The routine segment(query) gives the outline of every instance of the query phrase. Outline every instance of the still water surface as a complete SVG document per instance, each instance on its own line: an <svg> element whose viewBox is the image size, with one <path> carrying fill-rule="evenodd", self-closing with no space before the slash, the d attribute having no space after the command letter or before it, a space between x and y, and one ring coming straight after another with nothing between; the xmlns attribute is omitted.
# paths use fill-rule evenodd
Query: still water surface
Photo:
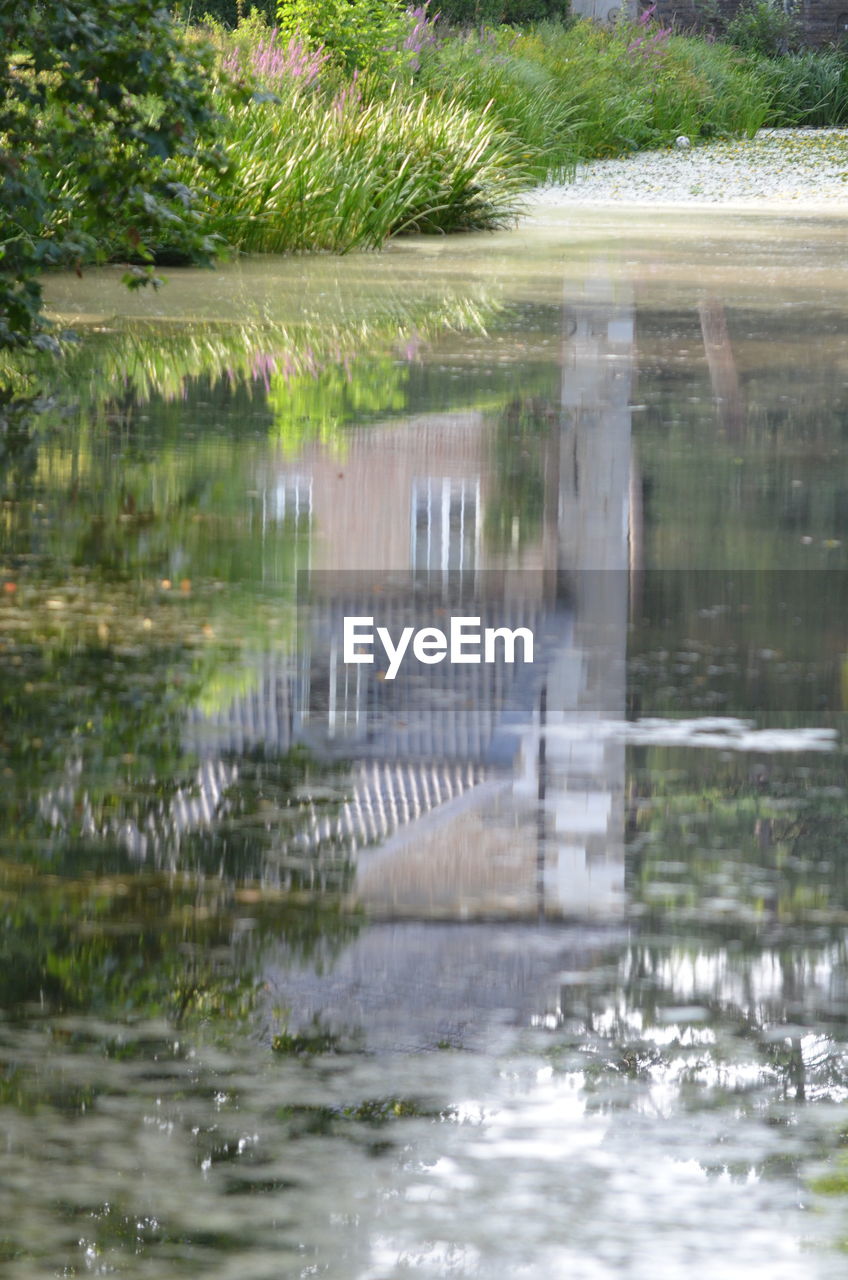
<svg viewBox="0 0 848 1280"><path fill-rule="evenodd" d="M0 1257L5 1275L388 1279L402 1276L595 1280L769 1275L774 1280L844 1275L848 1049L848 814L843 741L848 684L848 284L840 219L558 213L543 208L519 234L407 243L373 259L240 262L214 274L176 273L165 292L128 297L110 272L51 282L51 304L80 337L59 369L40 369L40 413L18 412L0 439L0 1118ZM443 613L469 581L485 607L534 624L544 643L533 680L350 677L325 639L333 618L381 599L396 620L421 600Z"/></svg>

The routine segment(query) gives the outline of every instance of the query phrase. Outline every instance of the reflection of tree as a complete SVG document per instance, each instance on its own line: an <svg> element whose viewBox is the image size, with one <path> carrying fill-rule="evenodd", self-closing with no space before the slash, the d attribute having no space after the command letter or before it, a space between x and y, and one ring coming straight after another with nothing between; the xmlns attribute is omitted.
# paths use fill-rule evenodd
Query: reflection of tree
<svg viewBox="0 0 848 1280"><path fill-rule="evenodd" d="M598 951L584 973L568 977L541 1023L551 1029L550 1057L558 1070L575 1074L585 1087L588 1109L606 1112L625 1130L636 1113L670 1124L683 1143L692 1126L677 1128L681 1112L716 1113L726 1129L738 1121L796 1126L800 1108L841 1102L848 1087L848 1012L844 976L848 968L848 871L842 854L848 838L848 801L844 789L844 761L840 756L771 757L767 766L746 756L723 759L716 752L638 748L630 751L631 847L627 858L632 932L626 942ZM783 1156L765 1145L762 1153L728 1159L719 1143L708 1159L696 1141L691 1153L709 1173L802 1177L805 1156L796 1145ZM824 1136L822 1155L834 1147Z"/></svg>
<svg viewBox="0 0 848 1280"><path fill-rule="evenodd" d="M319 888L329 903L340 899L350 868L338 850L301 842L315 812L309 789L317 769L304 752L292 751L278 758L221 761L222 786L211 815L199 808L197 763L182 745L185 716L204 678L184 649L146 648L115 661L105 650L45 648L31 644L6 645L0 653L2 699L0 821L1 877L9 927L3 934L2 1006L44 997L62 1007L109 1006L185 1014L187 1008L206 1007L241 987L246 977L232 964L225 980L209 961L210 949L229 946L240 911L262 919L264 928L282 930L296 950L344 927L332 908L324 912L312 899ZM226 778L239 783L232 795Z"/></svg>
<svg viewBox="0 0 848 1280"><path fill-rule="evenodd" d="M296 574L310 530L287 514L269 523L261 518L267 449L250 437L250 426L236 439L214 430L215 412L229 408L240 423L236 391L201 383L192 389L201 405L152 403L149 415L121 414L104 428L66 422L61 430L48 414L30 420L0 463L0 489L5 501L0 547L6 584L0 602L0 623L9 635L30 636L45 647L44 661L61 662L46 651L52 647L91 650L90 668L115 661L125 647L186 648L195 693L210 711L211 690L226 688L222 677L240 650L270 642L283 646L291 633ZM184 437L187 417L197 426L206 404L211 421L202 438L186 449Z"/></svg>
<svg viewBox="0 0 848 1280"><path fill-rule="evenodd" d="M409 365L390 354L379 356L363 355L341 363L331 363L320 369L288 376L275 370L271 375L268 404L273 416L273 434L289 455L308 443L339 444L338 434L344 427L363 422L376 415L388 417L402 412L406 409Z"/></svg>
<svg viewBox="0 0 848 1280"><path fill-rule="evenodd" d="M737 440L744 427L745 407L742 395L723 304L718 298L707 298L698 305L705 353L707 358L713 392L717 407L720 424L730 440Z"/></svg>
<svg viewBox="0 0 848 1280"><path fill-rule="evenodd" d="M59 871L47 835L50 820L42 812L43 797L49 790L70 793L67 807L70 823L79 825L82 790L86 788L93 824L100 827L118 795L123 796L149 779L160 778L176 789L187 762L182 759L180 740L183 718L200 682L200 672L193 670L192 657L178 650L155 647L136 655L123 654L117 670L109 664L109 652L101 648L69 649L6 641L0 649L2 716L0 723L0 765L5 780L0 802L2 817L0 843L8 852L37 850L40 861Z"/></svg>
<svg viewBox="0 0 848 1280"><path fill-rule="evenodd" d="M597 982L571 983L561 991L550 1057L561 1070L580 1073L588 1093L590 1109L617 1112L624 1108L667 1115L694 1107L722 1107L728 1123L745 1116L779 1122L788 1118L786 1107L840 1102L848 1085L848 1022L844 1010L836 1017L827 975L837 975L848 959L844 937L829 943L784 941L773 945L741 945L729 927L725 942L715 937L662 939L640 924L640 936L609 961L614 961L614 975L599 973Z"/></svg>
<svg viewBox="0 0 848 1280"><path fill-rule="evenodd" d="M39 407L35 398L15 396L0 389L0 497L31 484L37 466L38 444L32 418Z"/></svg>
<svg viewBox="0 0 848 1280"><path fill-rule="evenodd" d="M844 564L848 506L843 472L832 460L843 455L848 409L840 340L830 316L819 308L805 311L803 358L798 359L798 314L708 305L698 311L639 311L639 396L646 406L637 423L640 461L644 473L647 565L732 566L753 569L797 567L806 570ZM722 401L716 422L716 396Z"/></svg>
<svg viewBox="0 0 848 1280"><path fill-rule="evenodd" d="M0 845L10 928L3 935L4 1005L44 998L60 1007L165 1012L178 1018L242 1008L255 985L252 953L231 948L242 914L266 920L253 939L273 928L306 946L345 927L339 915L298 900L320 886L337 901L348 871L338 852L298 842L315 808L300 792L315 772L309 760L291 753L272 760L217 759L214 794L206 794L199 761L185 746L188 713L200 703L209 711L233 692L227 674L242 671L242 650L269 642L283 648L291 631L297 546L304 532L283 520L268 531L256 520L253 490L265 452L210 432L189 451L179 444L184 419L167 404L151 424L122 412L100 433L88 425L59 434L46 415L21 425L18 441L6 434L0 611ZM257 906L245 912L238 895L256 894ZM162 868L188 878L178 883L163 875ZM269 861L273 860L273 886L265 884Z"/></svg>
<svg viewBox="0 0 848 1280"><path fill-rule="evenodd" d="M762 926L817 920L836 925L848 907L848 868L840 854L848 838L848 799L843 790L844 760L840 752L816 757L792 756L773 757L767 764L744 755L729 759L716 758L718 753L655 748L635 750L632 757L631 801L636 810L633 826L634 850L630 866L630 887L648 918L663 928L695 920L702 927L722 929L723 916L737 938L756 937Z"/></svg>
<svg viewBox="0 0 848 1280"><path fill-rule="evenodd" d="M316 953L327 964L360 923L340 906L351 868L339 847L310 839L315 816L345 794L342 780L317 767L302 750L275 756L232 752L217 762L224 783L210 818L196 811L199 763L184 746L186 713L223 657L196 652L183 618L166 647L133 634L131 621L119 621L113 646L86 647L42 634L51 614L42 601L21 623L0 649L0 1001L9 1034L0 1037L0 1107L13 1109L17 1160L43 1191L27 1196L26 1230L9 1216L0 1234L0 1256L74 1269L82 1253L125 1263L128 1253L150 1259L234 1243L227 1229L201 1222L193 1207L202 1196L193 1187L188 1208L158 1201L150 1179L110 1174L116 1164L134 1165L137 1136L162 1101L190 1175L194 1159L198 1179L227 1177L228 1194L254 1196L285 1191L291 1182L263 1171L265 1162L277 1166L281 1153L243 1144L238 1115L222 1117L216 1099L229 1085L225 1054L243 1054L259 997L266 951L281 944L301 962ZM415 1100L375 1100L369 1108L354 1096L346 1107L320 1109L288 1092L288 1113L270 1120L276 1144L314 1131L385 1144L386 1136L369 1136ZM55 1183L39 1140L24 1137L35 1115L74 1125L74 1154ZM80 1249L31 1229L32 1213L67 1229ZM198 1062L208 1041L218 1056L211 1070ZM96 1158L87 1153L91 1117L98 1126ZM252 1045L251 1072L269 1053ZM66 1188L69 1167L82 1170L78 1185ZM104 1136L114 1108L119 1107L115 1130ZM101 588L106 599L115 588L107 576Z"/></svg>
<svg viewBox="0 0 848 1280"><path fill-rule="evenodd" d="M182 401L187 384L202 377L214 382L225 375L232 384L266 384L274 373L286 379L317 375L321 370L373 352L396 352L399 357L412 359L419 344L445 330L481 332L497 308L489 298L460 296L414 298L388 297L366 310L365 305L334 306L328 299L314 315L309 312L284 320L262 314L256 309L240 323L221 320L114 320L105 334L100 326L89 332L78 326L81 341L66 346L61 361L33 358L20 367L7 356L0 372L19 381L26 373L37 386L48 387L61 399L75 404L88 421L109 418L115 400L125 396L140 405L155 397L165 401Z"/></svg>
<svg viewBox="0 0 848 1280"><path fill-rule="evenodd" d="M53 1015L80 1011L112 1019L164 1016L180 1027L207 1025L214 1033L234 1024L242 1028L260 993L258 971L264 946L281 936L306 956L315 945L342 941L355 927L332 909L290 900L263 901L261 891L250 895L231 880L129 871L122 849L106 844L97 849L99 864L113 868L96 875L45 877L21 862L0 864L0 884L7 927L3 933L0 1005L10 1013L35 1004ZM68 859L82 852L68 840Z"/></svg>
<svg viewBox="0 0 848 1280"><path fill-rule="evenodd" d="M641 715L719 714L768 716L776 724L782 716L815 715L842 710L842 673L845 649L844 619L848 605L848 574L839 569L828 573L672 570L647 571L640 579L639 616L627 642L631 700Z"/></svg>
<svg viewBox="0 0 848 1280"><path fill-rule="evenodd" d="M491 464L494 475L493 489L487 500L485 534L491 549L497 551L518 550L539 540L544 515L546 492L554 459L551 452L555 443L560 413L551 400L538 396L513 399L498 416L491 437Z"/></svg>

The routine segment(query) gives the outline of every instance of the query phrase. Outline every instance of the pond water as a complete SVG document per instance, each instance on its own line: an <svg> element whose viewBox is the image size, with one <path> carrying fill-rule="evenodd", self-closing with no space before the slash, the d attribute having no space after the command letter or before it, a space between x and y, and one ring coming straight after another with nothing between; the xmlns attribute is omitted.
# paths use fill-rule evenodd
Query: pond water
<svg viewBox="0 0 848 1280"><path fill-rule="evenodd" d="M50 305L79 338L60 364L37 367L38 403L14 407L0 437L0 1115L0 1263L8 1276L128 1275L389 1280L402 1276L595 1280L843 1276L848 1229L848 798L844 766L848 661L848 278L840 218L561 211L541 205L519 233L402 243L377 258L241 261L213 273L175 272L165 291L127 295L113 271L50 281ZM350 613L427 626L459 609L535 631L534 668L411 666L390 681L385 666L341 663L334 628Z"/></svg>

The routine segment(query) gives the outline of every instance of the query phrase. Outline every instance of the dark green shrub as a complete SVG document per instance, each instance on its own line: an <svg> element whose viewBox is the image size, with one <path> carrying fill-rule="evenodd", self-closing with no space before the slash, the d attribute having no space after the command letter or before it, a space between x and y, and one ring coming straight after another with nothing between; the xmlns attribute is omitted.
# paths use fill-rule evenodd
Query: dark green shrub
<svg viewBox="0 0 848 1280"><path fill-rule="evenodd" d="M566 22L570 19L570 0L505 0L503 22L512 25L520 25L545 21Z"/></svg>
<svg viewBox="0 0 848 1280"><path fill-rule="evenodd" d="M725 30L725 39L744 51L768 57L779 57L798 47L800 40L800 30L794 2L785 7L781 0L744 0L739 10L727 24Z"/></svg>
<svg viewBox="0 0 848 1280"><path fill-rule="evenodd" d="M431 6L433 12L439 12L441 21L448 25L468 29L486 24L491 25L507 24L518 25L542 21L567 21L570 15L570 0L443 0L440 4L434 1Z"/></svg>
<svg viewBox="0 0 848 1280"><path fill-rule="evenodd" d="M209 16L229 28L234 28L242 17L246 17L251 9L255 9L264 16L273 27L276 17L276 0L181 0L173 6L175 15L182 21L188 23L196 23Z"/></svg>
<svg viewBox="0 0 848 1280"><path fill-rule="evenodd" d="M283 35L303 39L312 47L323 46L337 64L347 72L370 70L377 73L400 74L407 60L404 54L404 38L409 30L409 20L401 0L279 0L277 7L277 24Z"/></svg>
<svg viewBox="0 0 848 1280"><path fill-rule="evenodd" d="M570 0L445 0L440 4L434 2L431 6L433 14L438 13L443 24L466 28L477 27L483 24L496 25L505 23L517 25L546 20L567 21L570 10ZM274 26L277 13L277 0L179 0L173 7L176 15L184 22L197 22L207 15L229 28L234 28L241 17L246 17L251 9L257 9ZM410 8L415 4L415 0L410 0Z"/></svg>

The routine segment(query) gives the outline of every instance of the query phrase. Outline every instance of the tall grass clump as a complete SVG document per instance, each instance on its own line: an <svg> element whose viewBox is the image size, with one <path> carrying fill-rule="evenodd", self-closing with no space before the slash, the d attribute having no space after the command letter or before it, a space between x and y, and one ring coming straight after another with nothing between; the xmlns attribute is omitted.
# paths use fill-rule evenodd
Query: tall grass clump
<svg viewBox="0 0 848 1280"><path fill-rule="evenodd" d="M424 94L409 95L397 84L378 97L366 94L356 73L331 96L320 84L319 50L310 62L296 36L278 45L279 60L264 49L262 61L273 68L274 95L255 95L247 100L232 97L224 112L224 142L231 158L231 171L208 198L203 214L210 230L241 250L260 252L345 251L381 246L389 237L407 231L444 232L504 226L515 214L519 194L530 182L529 168L517 142L500 130L491 112L431 98Z"/></svg>
<svg viewBox="0 0 848 1280"><path fill-rule="evenodd" d="M760 73L768 84L770 96L767 124L776 127L820 127L848 124L848 58L842 50L814 50L808 49L777 59L761 59Z"/></svg>
<svg viewBox="0 0 848 1280"><path fill-rule="evenodd" d="M422 60L421 78L429 85L448 85L444 92L474 107L490 100L497 120L526 146L536 177L555 175L571 168L575 161L668 144L682 132L697 138L735 132L752 133L762 124L769 106L765 78L731 47L678 36L653 21L650 10L637 22L622 21L610 29L582 20L569 26L545 22L523 32L505 31L475 33L434 46Z"/></svg>
<svg viewBox="0 0 848 1280"><path fill-rule="evenodd" d="M768 82L759 62L753 63L722 44L709 42L692 37L675 37L671 46L671 58L678 59L697 87L687 100L692 127L681 132L704 138L742 133L751 136L766 122L770 101ZM670 123L674 116L674 101L667 106L667 118Z"/></svg>
<svg viewBox="0 0 848 1280"><path fill-rule="evenodd" d="M533 177L538 181L550 176L565 177L579 160L576 142L579 130L578 108L560 67L548 65L535 41L506 28L482 30L461 34L431 47L422 59L418 84L476 111L489 110L503 130L512 135L522 147Z"/></svg>
<svg viewBox="0 0 848 1280"><path fill-rule="evenodd" d="M757 73L752 74L743 57L730 48L674 34L671 29L653 21L653 10L647 10L638 21L620 21L610 29L582 21L567 29L543 27L517 45L539 43L538 56L564 80L581 122L576 144L583 158L595 158L670 144L680 133L695 138L738 132L753 133L763 121L768 101L764 85Z"/></svg>

